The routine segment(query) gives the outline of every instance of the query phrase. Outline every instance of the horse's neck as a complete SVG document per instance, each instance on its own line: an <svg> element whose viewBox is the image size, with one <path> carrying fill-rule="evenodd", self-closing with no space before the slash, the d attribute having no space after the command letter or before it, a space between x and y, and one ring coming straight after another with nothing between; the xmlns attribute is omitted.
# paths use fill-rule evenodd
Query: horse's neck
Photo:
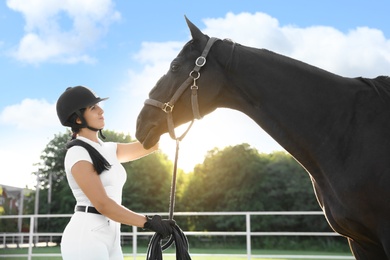
<svg viewBox="0 0 390 260"><path fill-rule="evenodd" d="M236 89L235 101L231 102L231 107L241 111L253 119L279 143L303 164L305 160L314 160L312 158L321 146L326 145L330 150L332 145L337 145L332 135L336 124L339 131L348 126L350 109L342 109L351 106L351 89L347 87L351 81L314 67L267 51L250 49L250 53L236 54L234 79L231 80L232 84L231 89ZM317 162L306 162L312 164Z"/></svg>

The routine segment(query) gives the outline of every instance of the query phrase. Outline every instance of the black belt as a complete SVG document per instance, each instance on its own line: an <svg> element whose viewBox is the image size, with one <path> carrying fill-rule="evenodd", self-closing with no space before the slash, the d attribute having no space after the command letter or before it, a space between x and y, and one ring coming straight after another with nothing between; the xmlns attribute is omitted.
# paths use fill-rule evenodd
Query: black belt
<svg viewBox="0 0 390 260"><path fill-rule="evenodd" d="M89 206L76 206L75 211L84 212L97 214L101 214L95 207Z"/></svg>

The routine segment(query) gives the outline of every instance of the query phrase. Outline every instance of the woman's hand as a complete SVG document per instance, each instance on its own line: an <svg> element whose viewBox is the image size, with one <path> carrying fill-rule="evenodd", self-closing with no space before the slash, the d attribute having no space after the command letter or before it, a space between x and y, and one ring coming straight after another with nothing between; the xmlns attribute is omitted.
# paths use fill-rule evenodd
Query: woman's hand
<svg viewBox="0 0 390 260"><path fill-rule="evenodd" d="M156 232L162 235L163 239L167 237L173 233L173 228L176 224L174 220L162 219L160 215L155 215L151 218L146 216L147 221L144 225L144 229L148 229Z"/></svg>

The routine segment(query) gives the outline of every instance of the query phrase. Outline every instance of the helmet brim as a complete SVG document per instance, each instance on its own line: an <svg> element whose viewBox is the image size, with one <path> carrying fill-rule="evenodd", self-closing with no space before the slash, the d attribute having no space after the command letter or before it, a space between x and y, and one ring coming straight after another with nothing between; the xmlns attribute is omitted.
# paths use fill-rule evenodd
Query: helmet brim
<svg viewBox="0 0 390 260"><path fill-rule="evenodd" d="M103 98L97 97L99 98L97 98L92 102L86 105L88 106L86 107L91 106L106 100L110 98L109 97Z"/></svg>

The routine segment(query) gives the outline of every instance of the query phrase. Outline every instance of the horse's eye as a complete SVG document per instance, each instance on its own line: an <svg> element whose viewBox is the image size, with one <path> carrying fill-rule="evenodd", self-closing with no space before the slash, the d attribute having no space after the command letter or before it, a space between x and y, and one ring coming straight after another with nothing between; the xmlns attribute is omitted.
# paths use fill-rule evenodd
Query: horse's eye
<svg viewBox="0 0 390 260"><path fill-rule="evenodd" d="M176 71L179 69L179 65L177 64L172 64L171 67L171 71L175 72Z"/></svg>

